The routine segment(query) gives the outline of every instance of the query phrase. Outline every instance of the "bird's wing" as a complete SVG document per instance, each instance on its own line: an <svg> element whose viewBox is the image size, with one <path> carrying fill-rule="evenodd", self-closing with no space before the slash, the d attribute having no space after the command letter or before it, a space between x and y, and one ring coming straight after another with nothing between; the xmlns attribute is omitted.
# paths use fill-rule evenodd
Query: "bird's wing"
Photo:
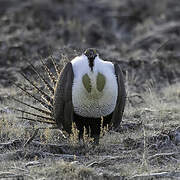
<svg viewBox="0 0 180 180"><path fill-rule="evenodd" d="M114 129L117 129L118 128L120 123L122 120L122 118L124 110L126 98L126 94L124 82L123 78L123 74L122 72L119 64L116 63L114 64L115 74L117 78L118 88L118 95L115 109L113 113L112 120L112 124Z"/></svg>
<svg viewBox="0 0 180 180"><path fill-rule="evenodd" d="M72 85L74 77L73 68L72 69L72 64L69 62L62 70L59 77L58 76L58 80L56 84L54 96L54 100L53 111L55 120L58 126L58 127L63 128L66 132L70 133L71 131L73 115L72 95Z"/></svg>

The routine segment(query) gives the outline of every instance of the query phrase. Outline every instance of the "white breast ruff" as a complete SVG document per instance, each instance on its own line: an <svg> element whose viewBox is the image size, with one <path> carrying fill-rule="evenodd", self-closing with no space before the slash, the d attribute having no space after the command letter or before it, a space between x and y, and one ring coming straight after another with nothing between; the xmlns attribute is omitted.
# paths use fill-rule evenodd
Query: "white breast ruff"
<svg viewBox="0 0 180 180"><path fill-rule="evenodd" d="M114 66L111 62L107 62L102 60L98 57L95 58L94 63L93 71L92 73L88 64L88 60L86 56L82 54L82 56L77 57L71 61L73 68L74 75L74 79L72 89L72 100L75 113L84 117L91 117L95 118L108 115L114 111L116 104L118 93L118 88L117 81L114 70ZM96 84L96 80L98 72L102 74L106 77L106 81L104 89L100 92L97 89ZM84 87L82 81L82 76L87 73L91 81L92 88L90 93L88 93L86 89Z"/></svg>

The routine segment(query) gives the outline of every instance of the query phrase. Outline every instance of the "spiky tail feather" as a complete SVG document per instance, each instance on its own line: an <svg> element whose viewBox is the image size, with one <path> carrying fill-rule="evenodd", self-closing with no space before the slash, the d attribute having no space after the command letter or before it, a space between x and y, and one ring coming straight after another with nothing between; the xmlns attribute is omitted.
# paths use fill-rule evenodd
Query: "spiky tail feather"
<svg viewBox="0 0 180 180"><path fill-rule="evenodd" d="M26 111L20 109L12 108L16 111L17 111L27 114L37 117L46 119L47 120L53 121L55 120L51 117L44 116L37 114Z"/></svg>
<svg viewBox="0 0 180 180"><path fill-rule="evenodd" d="M20 74L33 86L36 90L37 88L37 90L43 97L47 102L51 104L52 107L53 103L53 100L50 96L40 89L31 81L22 73L20 71Z"/></svg>
<svg viewBox="0 0 180 180"><path fill-rule="evenodd" d="M52 95L54 95L54 91L53 87L49 84L49 82L45 80L43 76L39 73L32 63L28 60L27 60L30 65L31 66L33 71L36 73L46 86L49 91L50 91Z"/></svg>
<svg viewBox="0 0 180 180"><path fill-rule="evenodd" d="M30 93L28 91L17 84L15 83L13 83L14 85L23 91L23 92L37 101L43 106L52 112L53 107L50 105L49 105L43 101L39 99Z"/></svg>
<svg viewBox="0 0 180 180"><path fill-rule="evenodd" d="M56 72L56 76L58 77L60 73L59 72L59 68L55 61L55 60L51 54L50 58L52 62Z"/></svg>
<svg viewBox="0 0 180 180"><path fill-rule="evenodd" d="M56 79L54 75L52 73L48 67L45 63L43 59L41 57L40 59L42 64L45 70L48 75L49 78L54 85L55 87L56 83Z"/></svg>
<svg viewBox="0 0 180 180"><path fill-rule="evenodd" d="M56 124L56 122L43 120L34 119L25 117L16 117L18 118L27 120L35 122L38 122L50 124Z"/></svg>
<svg viewBox="0 0 180 180"><path fill-rule="evenodd" d="M26 106L36 110L42 113L52 117L52 112L45 110L42 109L28 104L24 102L13 97L11 97L14 101L18 102Z"/></svg>

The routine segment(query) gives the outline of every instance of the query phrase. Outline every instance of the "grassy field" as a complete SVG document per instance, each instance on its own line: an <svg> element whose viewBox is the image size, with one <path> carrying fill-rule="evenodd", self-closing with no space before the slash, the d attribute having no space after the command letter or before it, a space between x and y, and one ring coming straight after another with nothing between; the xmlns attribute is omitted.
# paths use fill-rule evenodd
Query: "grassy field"
<svg viewBox="0 0 180 180"><path fill-rule="evenodd" d="M83 0L76 1L68 0L54 0L50 1L44 0L31 0L27 1L17 0L0 0L0 7L0 136L0 179L75 179L166 179L180 179L180 60L180 23L179 19L180 5L180 0L147 1L141 0L116 0L112 2L108 0L93 1ZM48 60L53 56L60 69L69 61L90 46L98 49L102 58L109 61L117 62L121 65L124 76L127 95L126 105L122 123L117 132L103 129L99 146L93 146L90 139L84 134L85 143L77 142L77 131L75 127L72 135L68 137L60 130L51 125L22 119L22 117L31 117L24 113L15 111L13 108L30 111L32 114L37 112L13 100L15 98L34 106L41 107L39 103L26 95L12 84L17 83L35 95L40 96L18 72L22 72L45 92L45 87L28 63L27 59L34 65L41 74L45 74L40 58L44 60L49 68L54 72L52 62Z"/></svg>
<svg viewBox="0 0 180 180"><path fill-rule="evenodd" d="M144 93L137 95L131 95L130 89L128 92L128 98L122 125L117 132L109 131L104 131L105 135L100 140L100 145L96 147L92 146L87 140L85 144L76 142L76 137L67 139L56 130L52 130L50 125L45 125L41 123L35 123L26 121L15 117L17 116L21 117L23 115L15 113L9 108L9 102L1 105L1 122L0 137L1 141L0 148L1 153L0 156L1 160L0 169L1 169L0 178L11 177L23 177L26 179L80 179L126 178L137 179L137 175L151 177L163 177L176 178L180 172L180 151L179 147L180 141L180 128L179 130L180 108L179 100L180 94L180 84L176 83L166 88L161 89L157 91L154 87L148 87ZM12 88L10 92L14 97L21 96L24 101L34 105L34 102ZM24 146L27 140L33 135L34 131L39 128L42 128L28 145ZM16 102L11 101L11 107L18 107L21 105ZM4 94L8 93L4 88ZM23 110L28 108L21 107Z"/></svg>

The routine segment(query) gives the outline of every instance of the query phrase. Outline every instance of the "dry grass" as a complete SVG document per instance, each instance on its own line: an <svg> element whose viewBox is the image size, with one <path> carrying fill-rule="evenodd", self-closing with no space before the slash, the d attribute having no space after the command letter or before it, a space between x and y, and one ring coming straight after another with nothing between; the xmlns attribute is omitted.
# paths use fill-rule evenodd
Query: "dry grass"
<svg viewBox="0 0 180 180"><path fill-rule="evenodd" d="M64 1L60 0L48 1L39 0L33 1L14 1L6 3L0 3L3 10L0 14L1 33L0 48L0 149L0 179L102 179L180 179L180 129L176 129L180 126L180 83L177 82L179 78L179 50L180 46L179 37L179 14L180 8L178 0L151 1L137 0L108 1L104 0L91 3L87 1ZM23 86L35 94L34 88L28 86L17 73L20 69L44 90L44 85L38 79L26 63L26 58L30 58L30 60L39 71L43 72L38 53L45 59L52 53L58 62L61 58L59 70L71 59L88 47L98 47L105 60L120 60L123 70L127 70L126 77L126 87L128 94L128 98L122 124L117 132L101 129L100 146L93 146L85 130L84 133L84 144L78 142L78 133L75 127L70 138L65 138L59 129L51 129L51 125L23 120L17 117L28 116L20 112L16 113L10 107L15 107L33 113L37 112L11 100L6 100L7 97L15 97L29 104L40 107L39 104L13 87L5 88L9 86L9 80L16 82L21 81ZM27 146L23 146L38 128L39 130L33 140ZM54 53L48 52L48 48L52 48ZM52 68L52 61L47 64Z"/></svg>
<svg viewBox="0 0 180 180"><path fill-rule="evenodd" d="M47 128L40 130L34 140L46 144L60 144L68 147L68 151L66 148L66 153L73 157L69 159L67 157L60 160L56 157L52 158L46 158L34 157L34 160L39 161L38 165L34 164L27 168L26 165L30 160L31 163L33 159L25 159L21 156L21 160L15 160L3 161L0 166L1 172L12 172L17 175L18 173L28 178L33 179L43 178L48 179L57 179L62 176L62 179L87 179L111 177L119 176L131 177L138 174L151 174L155 172L170 171L180 171L180 155L174 155L165 157L161 157L161 153L175 153L179 152L179 145L173 143L173 141L167 141L160 138L163 132L172 131L176 129L179 125L180 113L180 105L178 102L180 94L179 90L180 84L178 83L160 90L158 92L151 87L144 93L140 95L144 101L139 103L138 99L133 97L127 102L122 128L117 132L102 130L102 134L104 134L100 140L100 145L96 147L92 146L87 134L84 132L84 141L86 145L78 144L78 133L75 128L70 139L65 139L59 134L59 130L55 130L49 129L50 125L44 125L40 123L34 123L16 118L17 114L10 110L11 109L7 101L1 107L2 110L6 106L6 111L1 112L0 131L1 142L7 142L14 139L22 139L26 141L33 133L36 128L43 127ZM0 149L2 154L15 152L17 149L12 149L8 150L4 149ZM27 152L37 151L37 148L29 149L31 147L27 147L22 150ZM11 106L21 106L14 102L11 102ZM160 153L160 157L151 158L152 156ZM129 126L132 122L134 129ZM15 91L13 91L12 95L16 96ZM24 98L24 100L30 102L30 100ZM135 102L137 106L133 106ZM156 136L156 140L152 138ZM25 107L19 107L25 109Z"/></svg>

